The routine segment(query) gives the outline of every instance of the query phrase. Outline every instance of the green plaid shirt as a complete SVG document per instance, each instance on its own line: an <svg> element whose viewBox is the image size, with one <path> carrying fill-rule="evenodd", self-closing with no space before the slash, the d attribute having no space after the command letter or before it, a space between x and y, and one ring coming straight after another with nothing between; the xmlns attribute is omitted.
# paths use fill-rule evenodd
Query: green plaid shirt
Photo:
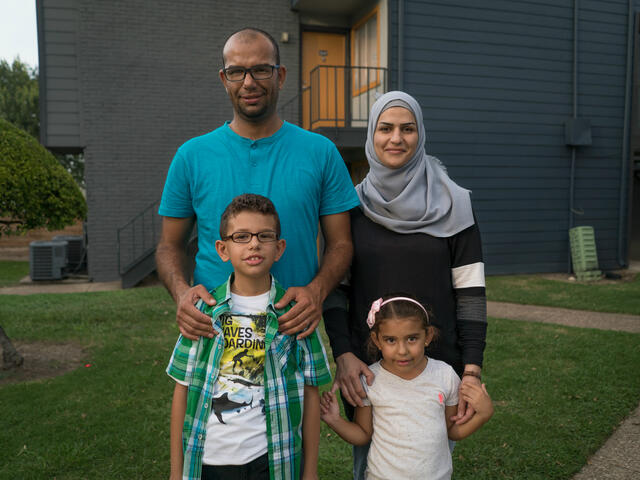
<svg viewBox="0 0 640 480"><path fill-rule="evenodd" d="M284 294L284 289L272 278L268 308L265 338L264 383L269 467L271 480L298 480L300 473L304 385L321 385L329 382L331 378L325 350L316 331L302 340L278 332L278 318L292 306L279 310L273 306ZM175 379L188 383L187 404L183 429L183 480L201 479L202 461L207 423L211 408L212 398L224 347L224 338L220 321L220 314L230 311L231 278L211 292L217 303L213 308L200 300L196 305L204 313L212 316L213 328L218 334L212 339L202 337L194 342L180 335L166 372Z"/></svg>

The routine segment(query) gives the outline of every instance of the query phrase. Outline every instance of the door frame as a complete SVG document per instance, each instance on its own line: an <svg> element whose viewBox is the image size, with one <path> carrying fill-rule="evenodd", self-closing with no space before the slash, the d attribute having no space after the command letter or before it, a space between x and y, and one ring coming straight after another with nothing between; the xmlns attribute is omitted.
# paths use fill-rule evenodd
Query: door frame
<svg viewBox="0 0 640 480"><path fill-rule="evenodd" d="M304 123L303 120L303 93L302 89L303 77L303 49L302 40L304 32L312 32L325 33L342 34L345 38L345 66L351 66L351 61L350 52L351 48L350 27L338 27L320 26L301 24L299 31L299 37L300 41L299 50L299 56L298 60L299 64L299 70L298 74L299 82L298 89L300 101L298 107L298 117L300 121L301 128ZM348 111L344 113L347 115Z"/></svg>

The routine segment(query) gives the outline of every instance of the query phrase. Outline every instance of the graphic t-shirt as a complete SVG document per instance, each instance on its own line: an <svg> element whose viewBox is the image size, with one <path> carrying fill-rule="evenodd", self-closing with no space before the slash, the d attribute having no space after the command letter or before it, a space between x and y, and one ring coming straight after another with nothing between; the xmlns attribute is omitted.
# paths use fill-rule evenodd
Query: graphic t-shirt
<svg viewBox="0 0 640 480"><path fill-rule="evenodd" d="M221 320L224 337L224 351L220 364L220 372L215 385L204 448L203 464L212 465L240 465L248 463L267 452L266 422L264 392L264 372L266 309L269 299L269 291L259 296L247 297L231 294L231 313L222 315Z"/></svg>

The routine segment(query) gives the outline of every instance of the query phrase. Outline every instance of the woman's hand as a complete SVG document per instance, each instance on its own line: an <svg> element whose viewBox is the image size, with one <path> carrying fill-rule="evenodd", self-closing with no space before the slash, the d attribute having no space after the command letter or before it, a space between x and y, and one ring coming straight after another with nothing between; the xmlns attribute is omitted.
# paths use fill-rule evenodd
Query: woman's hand
<svg viewBox="0 0 640 480"><path fill-rule="evenodd" d="M373 385L374 375L367 365L359 359L350 351L339 356L336 360L336 376L331 391L333 394L340 388L342 395L351 405L360 407L364 406L362 399L366 398L366 394L359 376L364 375L368 385Z"/></svg>

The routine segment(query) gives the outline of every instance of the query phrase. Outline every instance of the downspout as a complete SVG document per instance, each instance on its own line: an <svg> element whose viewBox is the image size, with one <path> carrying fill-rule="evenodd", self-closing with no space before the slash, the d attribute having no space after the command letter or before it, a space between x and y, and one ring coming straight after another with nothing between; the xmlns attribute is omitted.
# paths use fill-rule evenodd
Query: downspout
<svg viewBox="0 0 640 480"><path fill-rule="evenodd" d="M404 0L398 0L398 48L397 55L398 67L397 90L403 91L404 87L404 66L403 53L404 47L403 43L404 35Z"/></svg>
<svg viewBox="0 0 640 480"><path fill-rule="evenodd" d="M577 86L578 73L578 0L574 0L573 25L573 62L572 87L573 91L572 100L572 114L574 121L577 117L577 95L578 85ZM576 145L571 145L571 152L570 179L569 205L568 220L569 229L573 228L574 224L574 201L575 179ZM571 251L571 245L568 241L568 273L570 274L572 270Z"/></svg>
<svg viewBox="0 0 640 480"><path fill-rule="evenodd" d="M620 175L619 196L618 239L618 262L620 266L627 267L628 263L624 255L626 250L625 239L623 235L625 219L624 211L625 195L625 187L627 187L626 191L630 193L629 184L627 163L629 158L630 115L630 99L632 75L632 57L634 24L633 13L633 0L628 0L628 21L627 44L627 63L625 89L625 99L624 122L621 167Z"/></svg>

